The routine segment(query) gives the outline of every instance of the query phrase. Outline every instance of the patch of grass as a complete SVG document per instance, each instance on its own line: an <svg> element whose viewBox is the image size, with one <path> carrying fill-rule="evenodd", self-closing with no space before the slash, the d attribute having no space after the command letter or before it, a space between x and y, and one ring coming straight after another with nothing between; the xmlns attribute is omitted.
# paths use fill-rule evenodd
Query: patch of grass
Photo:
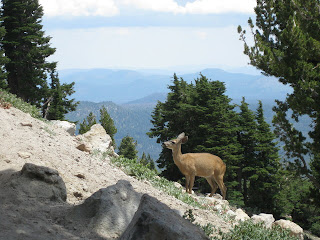
<svg viewBox="0 0 320 240"><path fill-rule="evenodd" d="M0 89L0 102L7 103L9 103L14 107L26 113L29 113L32 117L40 119L42 118L40 112L40 110L36 107L35 106L25 102L21 99L17 97L17 96L6 91L2 89Z"/></svg>
<svg viewBox="0 0 320 240"><path fill-rule="evenodd" d="M280 226L275 226L269 229L264 227L262 223L256 224L251 221L251 220L247 220L249 221L241 222L233 228L230 232L226 233L220 233L220 237L213 237L212 239L216 240L220 239L227 240L297 240L300 238L293 236L290 235L290 231L283 229L282 230Z"/></svg>
<svg viewBox="0 0 320 240"><path fill-rule="evenodd" d="M147 180L156 188L194 207L204 208L203 206L187 193L183 192L181 188L177 188L174 183L162 177L159 177L157 171L149 169L148 167L144 165L139 163L134 159L129 159L121 157L116 158L111 158L111 162L118 167L119 167L128 175L137 177L140 180Z"/></svg>

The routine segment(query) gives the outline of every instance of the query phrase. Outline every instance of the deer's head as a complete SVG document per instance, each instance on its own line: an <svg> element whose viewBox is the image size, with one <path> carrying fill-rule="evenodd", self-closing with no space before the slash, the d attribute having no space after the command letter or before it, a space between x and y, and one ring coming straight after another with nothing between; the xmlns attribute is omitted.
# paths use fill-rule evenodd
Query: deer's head
<svg viewBox="0 0 320 240"><path fill-rule="evenodd" d="M178 148L176 147L187 142L188 140L188 136L185 136L185 133L181 133L176 139L170 140L163 143L163 146L169 149L170 149L174 150L172 149Z"/></svg>

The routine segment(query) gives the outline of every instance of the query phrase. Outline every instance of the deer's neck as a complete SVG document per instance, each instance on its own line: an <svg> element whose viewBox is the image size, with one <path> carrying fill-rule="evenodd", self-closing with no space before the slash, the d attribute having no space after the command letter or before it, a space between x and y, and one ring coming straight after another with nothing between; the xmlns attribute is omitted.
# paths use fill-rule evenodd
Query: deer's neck
<svg viewBox="0 0 320 240"><path fill-rule="evenodd" d="M181 162L182 158L181 148L181 144L180 144L176 147L177 148L172 150L173 159L176 164L179 164Z"/></svg>

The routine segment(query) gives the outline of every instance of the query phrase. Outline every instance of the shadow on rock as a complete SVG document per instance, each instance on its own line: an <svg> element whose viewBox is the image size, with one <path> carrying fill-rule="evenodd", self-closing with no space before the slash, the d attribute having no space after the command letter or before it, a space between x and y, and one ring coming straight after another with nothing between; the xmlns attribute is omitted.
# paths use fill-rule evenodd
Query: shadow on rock
<svg viewBox="0 0 320 240"><path fill-rule="evenodd" d="M101 189L85 200L82 204L74 206L66 202L67 194L65 184L57 171L49 168L26 163L21 171L17 172L10 170L0 172L0 240L14 240L18 239L29 240L45 240L66 239L70 240L83 239L95 240L100 239L117 239L120 235L123 240L138 239L144 240L148 239L152 240L169 239L175 240L184 239L207 239L202 231L188 221L184 219L171 209L156 199L145 194L141 199L141 194L136 192L128 181L120 180L117 184Z"/></svg>
<svg viewBox="0 0 320 240"><path fill-rule="evenodd" d="M164 240L162 239L171 240L193 240L195 239L200 240L205 239L209 239L202 230L194 225L189 221L183 218L174 211L164 204L155 198L145 194L142 197L140 205L132 220L130 224L126 230L119 239L122 240Z"/></svg>

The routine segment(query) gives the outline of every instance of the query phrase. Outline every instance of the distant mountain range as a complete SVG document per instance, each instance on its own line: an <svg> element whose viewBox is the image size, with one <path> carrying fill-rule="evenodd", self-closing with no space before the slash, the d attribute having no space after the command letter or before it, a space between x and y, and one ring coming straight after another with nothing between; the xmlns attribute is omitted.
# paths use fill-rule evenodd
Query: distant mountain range
<svg viewBox="0 0 320 240"><path fill-rule="evenodd" d="M74 81L76 83L75 88L76 92L73 97L81 101L90 101L94 102L111 101L118 104L131 103L139 101L139 103L151 101L153 103L159 100L163 100L168 92L168 85L172 83L173 75L169 75L165 70L162 75L160 70L155 74L144 71L121 70L101 69L80 70L74 69L72 70L60 70L60 76L61 82L69 83ZM199 77L200 73L212 80L218 80L226 83L227 91L227 95L234 100L241 99L243 95L247 99L258 100L283 99L287 93L291 91L290 87L282 85L276 78L259 75L252 75L240 73L232 73L219 69L215 69L211 68L190 74L177 75L188 82L190 82Z"/></svg>
<svg viewBox="0 0 320 240"><path fill-rule="evenodd" d="M150 139L146 134L152 126L150 121L152 112L158 100L164 102L168 92L168 85L172 83L173 75L169 75L167 71L142 71L99 69L81 70L73 69L60 71L60 76L61 82L69 83L74 81L76 83L75 88L76 92L73 96L76 100L81 101L76 111L65 115L68 120L81 122L92 112L99 118L99 109L104 105L113 119L118 130L115 139L118 147L122 138L128 135L134 138L138 143L137 149L141 157L143 152L151 155L154 160L158 159L161 148L160 144L156 143L155 139ZM226 94L233 99L233 102L239 104L243 96L250 105L250 108L255 111L259 100L263 101L266 120L271 124L273 115L272 108L275 99L284 99L287 94L291 92L291 88L278 82L276 78L268 77L261 75L252 75L240 73L232 73L224 71L220 69L205 69L200 72L211 80L218 80L225 83L227 90ZM200 71L195 73L178 75L188 82L190 82L199 77ZM308 125L305 120L300 126L303 130Z"/></svg>

